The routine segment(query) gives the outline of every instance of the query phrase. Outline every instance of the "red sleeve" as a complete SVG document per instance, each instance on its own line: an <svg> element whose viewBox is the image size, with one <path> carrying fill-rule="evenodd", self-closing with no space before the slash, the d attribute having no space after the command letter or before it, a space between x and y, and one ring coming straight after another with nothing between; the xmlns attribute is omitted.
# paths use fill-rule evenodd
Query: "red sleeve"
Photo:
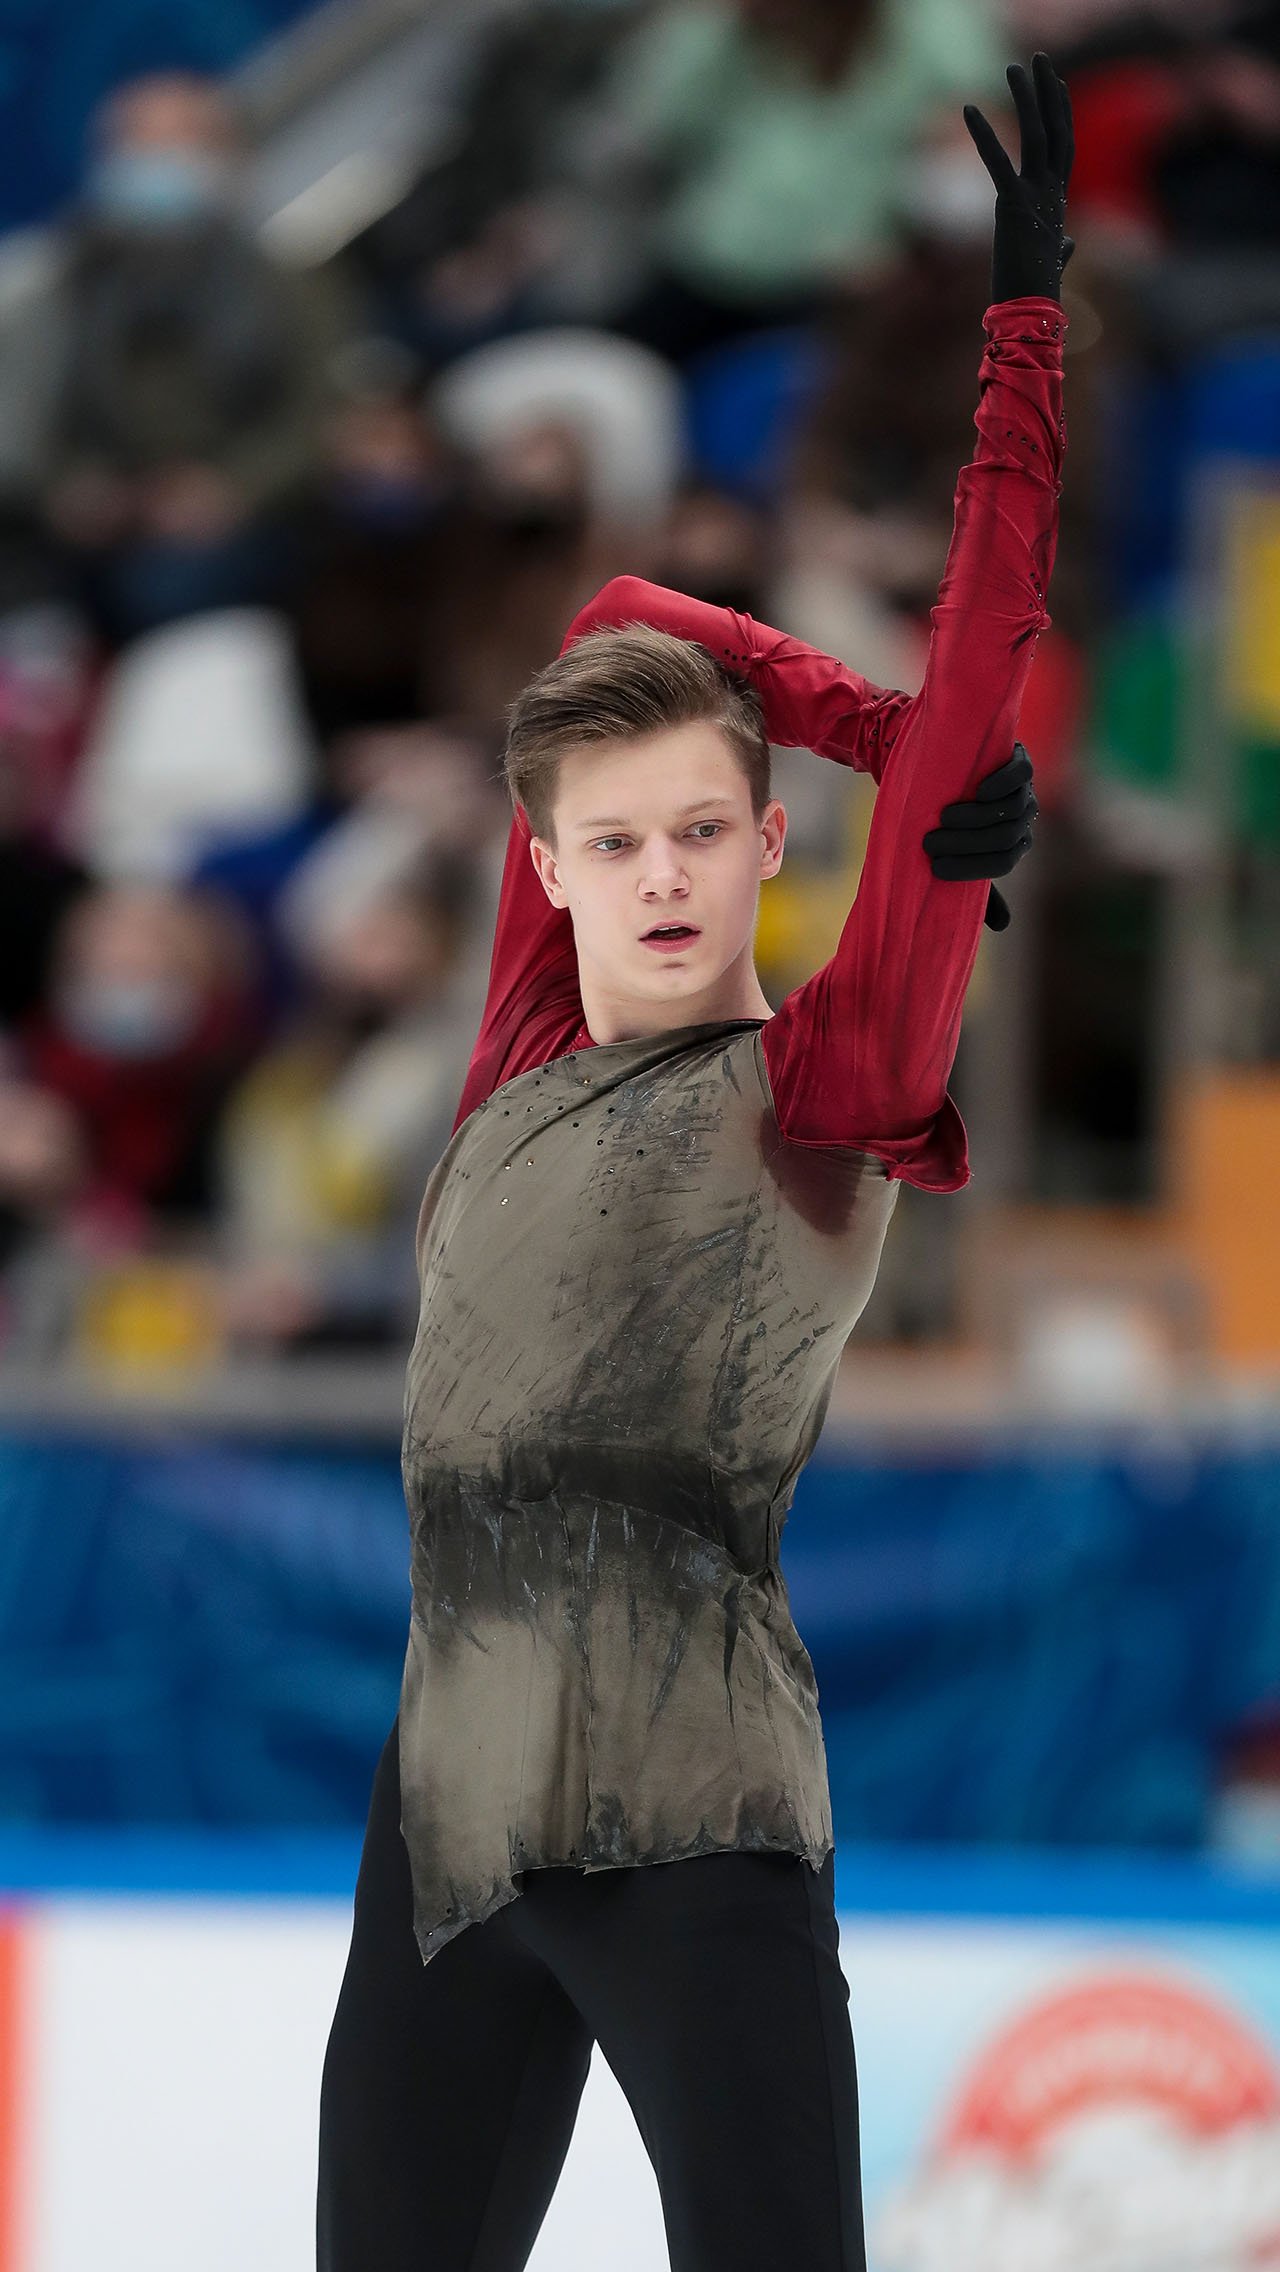
<svg viewBox="0 0 1280 2272"><path fill-rule="evenodd" d="M958 1041L963 1000L976 955L989 884L935 881L921 841L946 803L971 796L978 779L1008 757L1039 631L1051 622L1044 599L1055 556L1065 425L1062 407L1062 343L1067 324L1056 301L1029 297L992 305L985 313L975 456L957 477L954 528L932 626L924 684L891 717L860 885L834 954L820 971L790 993L762 1030L761 1042L779 1124L792 1142L863 1149L887 1161L891 1175L939 1192L957 1189L968 1181L967 1134L947 1087Z"/></svg>
<svg viewBox="0 0 1280 2272"><path fill-rule="evenodd" d="M530 857L531 828L524 806L517 806L512 820L500 890L485 1006L451 1134L483 1100L514 1075L552 1059L570 1046L584 1019L572 922L568 909L556 909L548 898Z"/></svg>
<svg viewBox="0 0 1280 2272"><path fill-rule="evenodd" d="M908 694L878 687L829 655L740 613L631 576L614 577L575 617L562 644L562 652L589 631L641 623L700 643L726 665L748 677L761 697L768 739L779 746L801 746L880 779L893 722L910 701Z"/></svg>

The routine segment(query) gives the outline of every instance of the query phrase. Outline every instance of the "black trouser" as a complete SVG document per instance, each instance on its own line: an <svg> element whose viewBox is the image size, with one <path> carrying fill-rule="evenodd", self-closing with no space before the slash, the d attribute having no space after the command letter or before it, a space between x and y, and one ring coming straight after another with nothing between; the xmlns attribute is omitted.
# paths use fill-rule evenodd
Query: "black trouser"
<svg viewBox="0 0 1280 2272"><path fill-rule="evenodd" d="M326 2054L321 2092L318 2245L319 2272L519 2272L528 2260L568 2149L595 2041L627 2097L657 2178L673 2272L865 2272L854 2055L833 1899L833 1857L818 1876L795 1854L731 1852L588 1874L571 1865L528 1872L521 1896L444 1945L424 1967L413 1935L408 1858L399 1824L398 1732L394 1726L377 1769L356 1892L352 1943Z"/></svg>

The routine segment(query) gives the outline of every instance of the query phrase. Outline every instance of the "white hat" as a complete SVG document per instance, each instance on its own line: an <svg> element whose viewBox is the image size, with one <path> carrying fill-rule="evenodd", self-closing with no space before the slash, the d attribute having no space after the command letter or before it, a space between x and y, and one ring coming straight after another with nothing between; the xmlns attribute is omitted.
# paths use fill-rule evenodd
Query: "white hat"
<svg viewBox="0 0 1280 2272"><path fill-rule="evenodd" d="M651 349L601 330L557 326L492 342L463 355L443 372L428 394L432 414L447 435L467 450L482 450L550 418L567 425L582 439L596 511L642 524L659 519L667 509L683 466L683 408L680 381L671 366Z"/></svg>

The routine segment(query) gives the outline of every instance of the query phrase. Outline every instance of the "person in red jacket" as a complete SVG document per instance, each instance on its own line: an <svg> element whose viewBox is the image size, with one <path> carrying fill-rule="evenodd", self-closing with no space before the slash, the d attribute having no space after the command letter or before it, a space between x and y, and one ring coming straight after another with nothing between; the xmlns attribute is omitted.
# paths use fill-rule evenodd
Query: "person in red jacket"
<svg viewBox="0 0 1280 2272"><path fill-rule="evenodd" d="M1010 745L1053 570L1063 450L1061 273L1072 128L1066 90L1040 55L1009 74L1022 129L1021 174L978 112L965 113L999 194L974 456L958 477L955 523L920 693L889 692L752 618L624 577L606 585L511 711L506 774L516 802L485 1013L452 1138L426 1185L415 1238L422 1307L407 1370L403 1468L411 1531L412 1611L397 1720L375 1775L348 1961L322 2077L318 2230L320 2272L514 2272L526 2263L567 2151L594 2044L626 2093L657 2178L672 2272L859 2272L865 2266L854 2054L838 1948L830 1803L813 1665L792 1620L777 1549L796 1481L819 1435L842 1347L868 1298L900 1183L953 1191L968 1179L965 1132L947 1086L989 884L935 876L922 843L942 802L967 799ZM780 864L786 815L767 791L768 742L802 745L872 772L879 787L859 890L832 958L772 1012L750 955L758 886Z"/></svg>

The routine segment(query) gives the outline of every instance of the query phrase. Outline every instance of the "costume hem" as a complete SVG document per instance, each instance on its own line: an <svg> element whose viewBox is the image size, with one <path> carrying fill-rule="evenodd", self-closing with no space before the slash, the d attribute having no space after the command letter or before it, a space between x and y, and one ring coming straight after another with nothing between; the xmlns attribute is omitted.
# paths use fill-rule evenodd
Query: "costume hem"
<svg viewBox="0 0 1280 2272"><path fill-rule="evenodd" d="M481 1924L524 1894L524 1880L531 1870L566 1867L588 1876L600 1876L611 1870L648 1868L718 1853L789 1853L806 1862L817 1877L834 1849L834 1838L819 1842L766 1838L713 1844L689 1843L675 1853L647 1853L599 1863L595 1867L566 1857L525 1863L508 1877L495 1882L490 1898L477 1908L427 1924L415 1917L414 1935L424 1967L445 1946L469 1926Z"/></svg>

